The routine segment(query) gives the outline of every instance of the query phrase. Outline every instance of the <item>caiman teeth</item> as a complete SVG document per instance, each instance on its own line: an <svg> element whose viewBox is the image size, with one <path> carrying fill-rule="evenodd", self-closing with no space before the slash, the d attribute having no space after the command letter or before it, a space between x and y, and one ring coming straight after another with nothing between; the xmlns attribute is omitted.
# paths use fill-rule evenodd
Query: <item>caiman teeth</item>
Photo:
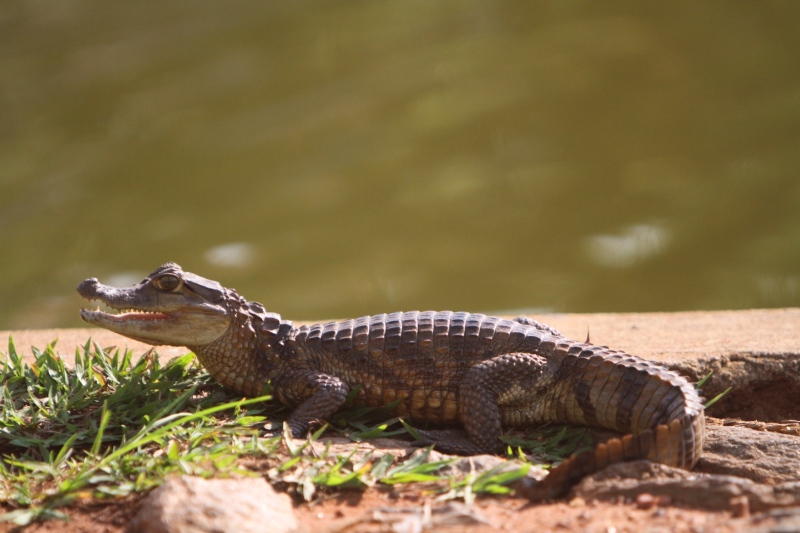
<svg viewBox="0 0 800 533"><path fill-rule="evenodd" d="M115 308L96 298L89 299L89 302L95 304L94 309L90 312L113 316L134 315L164 315L164 313L159 312L133 308Z"/></svg>
<svg viewBox="0 0 800 533"><path fill-rule="evenodd" d="M154 315L159 314L164 314L154 311L144 310L132 308L125 308L121 309L113 309L111 314L118 315L135 314L139 315L144 314L150 314Z"/></svg>

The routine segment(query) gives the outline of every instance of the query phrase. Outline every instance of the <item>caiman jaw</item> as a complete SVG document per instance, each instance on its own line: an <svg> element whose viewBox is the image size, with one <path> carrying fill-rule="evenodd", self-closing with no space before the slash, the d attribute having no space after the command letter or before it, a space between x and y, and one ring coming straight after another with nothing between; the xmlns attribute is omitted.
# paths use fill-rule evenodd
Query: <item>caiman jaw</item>
<svg viewBox="0 0 800 533"><path fill-rule="evenodd" d="M108 311L101 310L99 305L93 310L84 308L80 310L80 317L89 324L109 330L146 343L157 345L167 343L167 339L156 337L150 337L141 335L155 329L162 329L175 319L178 312L174 314L127 308L115 309L108 303L98 299L91 299L90 302L100 302Z"/></svg>
<svg viewBox="0 0 800 533"><path fill-rule="evenodd" d="M90 300L90 303L98 301L107 307L111 312L101 310L99 304L94 311L84 308L79 312L84 321L91 323L98 324L105 321L110 322L150 321L157 320L168 320L174 317L169 314L165 313L132 308L118 309L113 308L101 300Z"/></svg>

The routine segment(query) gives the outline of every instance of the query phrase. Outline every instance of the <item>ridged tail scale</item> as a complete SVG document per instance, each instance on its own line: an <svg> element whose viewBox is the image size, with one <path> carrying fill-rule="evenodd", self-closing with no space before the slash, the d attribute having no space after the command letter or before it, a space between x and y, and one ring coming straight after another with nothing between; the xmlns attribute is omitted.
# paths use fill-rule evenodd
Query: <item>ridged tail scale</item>
<svg viewBox="0 0 800 533"><path fill-rule="evenodd" d="M533 499L546 499L563 495L580 479L611 464L632 460L645 459L671 466L689 469L693 467L701 453L705 437L705 422L702 400L697 390L681 376L659 365L622 352L565 340L556 347L553 356L561 361L559 382L571 384L560 389L573 390L574 394L555 394L559 399L552 404L553 422L566 422L616 430L627 434L597 445L594 449L568 458L551 471L544 480L526 492Z"/></svg>

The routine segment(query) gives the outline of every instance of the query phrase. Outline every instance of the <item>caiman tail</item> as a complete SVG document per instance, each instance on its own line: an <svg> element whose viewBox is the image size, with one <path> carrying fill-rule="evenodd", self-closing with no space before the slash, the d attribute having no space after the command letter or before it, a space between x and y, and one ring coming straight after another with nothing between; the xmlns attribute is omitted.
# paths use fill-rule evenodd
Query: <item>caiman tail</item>
<svg viewBox="0 0 800 533"><path fill-rule="evenodd" d="M564 496L575 483L609 465L622 462L644 459L675 467L691 469L700 456L705 438L705 420L702 399L695 388L676 373L648 361L606 348L565 341L556 348L555 355L563 357L561 370L571 377L565 381L574 384L562 393L556 391L553 411L572 413L565 418L552 422L577 423L617 430L628 433L597 445L592 449L568 458L551 470L547 477L533 486L522 487L521 492L536 501Z"/></svg>

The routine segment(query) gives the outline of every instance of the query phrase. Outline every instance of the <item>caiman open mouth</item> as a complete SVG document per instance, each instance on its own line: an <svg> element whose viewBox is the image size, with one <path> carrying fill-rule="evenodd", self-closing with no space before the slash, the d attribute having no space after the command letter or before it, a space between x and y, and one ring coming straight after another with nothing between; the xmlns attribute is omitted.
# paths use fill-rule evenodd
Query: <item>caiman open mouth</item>
<svg viewBox="0 0 800 533"><path fill-rule="evenodd" d="M81 309L81 315L84 320L89 321L95 321L99 319L104 319L113 322L126 322L134 320L141 321L147 321L166 320L171 318L169 314L164 313L134 308L115 308L111 306L99 299L89 299L89 303L97 303L95 310L84 308Z"/></svg>

